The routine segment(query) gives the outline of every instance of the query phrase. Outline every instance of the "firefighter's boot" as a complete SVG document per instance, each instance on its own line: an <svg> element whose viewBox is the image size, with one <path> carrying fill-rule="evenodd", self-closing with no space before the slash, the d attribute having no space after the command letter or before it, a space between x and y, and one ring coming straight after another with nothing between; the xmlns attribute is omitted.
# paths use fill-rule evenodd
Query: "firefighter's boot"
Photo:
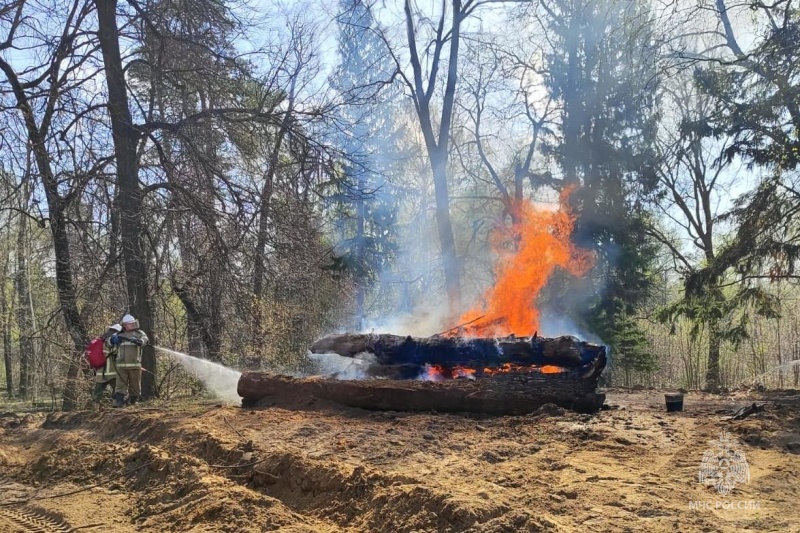
<svg viewBox="0 0 800 533"><path fill-rule="evenodd" d="M116 408L120 408L124 406L124 394L120 393L114 393L112 396L112 406Z"/></svg>

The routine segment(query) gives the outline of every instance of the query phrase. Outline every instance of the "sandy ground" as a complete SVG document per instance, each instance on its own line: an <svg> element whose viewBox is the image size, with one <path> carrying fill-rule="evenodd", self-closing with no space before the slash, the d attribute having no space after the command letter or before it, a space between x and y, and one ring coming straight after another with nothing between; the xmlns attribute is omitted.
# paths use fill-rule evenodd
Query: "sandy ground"
<svg viewBox="0 0 800 533"><path fill-rule="evenodd" d="M664 413L662 391L609 391L607 403L617 408L592 416L558 412L520 417L486 417L424 413L373 412L299 403L254 410L210 404L176 407L147 406L98 412L0 415L0 531L236 532L585 532L800 532L800 393L793 391L764 396L741 393L721 397L689 393L683 413ZM726 495L698 482L701 460L724 430L736 439L748 465L750 478ZM740 421L727 420L732 411L753 401L765 402L766 411Z"/></svg>

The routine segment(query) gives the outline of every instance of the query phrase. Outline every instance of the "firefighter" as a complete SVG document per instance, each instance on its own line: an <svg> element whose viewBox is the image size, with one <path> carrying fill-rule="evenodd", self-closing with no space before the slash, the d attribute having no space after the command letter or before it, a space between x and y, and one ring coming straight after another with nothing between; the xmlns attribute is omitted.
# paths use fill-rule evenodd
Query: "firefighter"
<svg viewBox="0 0 800 533"><path fill-rule="evenodd" d="M114 407L122 407L125 403L127 393L127 402L132 405L136 404L141 394L142 348L149 340L145 333L139 328L139 322L131 314L126 314L121 321L122 331L110 337L106 342L109 347L117 348L116 364L117 374L116 386L112 398Z"/></svg>
<svg viewBox="0 0 800 533"><path fill-rule="evenodd" d="M116 366L116 355L117 349L111 347L104 343L104 353L106 357L105 367L95 370L95 382L92 394L93 401L99 404L101 402L103 393L109 384L111 386L112 394L115 389L117 373ZM114 335L119 334L122 330L121 324L115 324L108 327L106 331L100 337L106 341Z"/></svg>

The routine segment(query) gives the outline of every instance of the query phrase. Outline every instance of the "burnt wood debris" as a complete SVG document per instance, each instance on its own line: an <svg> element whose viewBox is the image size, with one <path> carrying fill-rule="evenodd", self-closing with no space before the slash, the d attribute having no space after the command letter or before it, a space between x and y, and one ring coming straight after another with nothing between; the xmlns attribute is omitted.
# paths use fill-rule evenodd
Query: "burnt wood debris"
<svg viewBox="0 0 800 533"><path fill-rule="evenodd" d="M384 334L342 334L327 336L310 345L311 354L336 354L343 357L366 359L361 366L364 379L337 379L337 375L294 378L262 372L245 372L239 380L238 391L244 406L279 404L283 398L304 396L312 405L316 399L350 406L376 410L474 412L497 414L529 414L548 402L580 412L594 412L601 408L606 397L596 391L598 379L606 363L606 347L566 336L555 338L529 337L476 338L434 336L425 338Z"/></svg>

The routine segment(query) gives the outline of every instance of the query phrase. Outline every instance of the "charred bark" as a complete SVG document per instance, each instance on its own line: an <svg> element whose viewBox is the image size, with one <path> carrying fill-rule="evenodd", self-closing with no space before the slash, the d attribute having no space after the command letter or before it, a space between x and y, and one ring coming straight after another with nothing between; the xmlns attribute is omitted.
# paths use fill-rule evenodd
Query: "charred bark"
<svg viewBox="0 0 800 533"><path fill-rule="evenodd" d="M758 404L754 402L751 405L743 407L738 410L731 416L730 420L742 420L754 414L764 412L764 404Z"/></svg>
<svg viewBox="0 0 800 533"><path fill-rule="evenodd" d="M568 368L578 368L591 363L601 355L605 358L605 347L580 341L572 337L546 338L534 336L530 337L480 338L442 337L419 338L386 334L377 335L367 334L344 334L327 336L311 344L310 351L317 354L333 353L346 357L352 357L364 353L373 354L379 365L419 364L442 365L462 365L477 368L502 366L507 363L519 365L552 365Z"/></svg>
<svg viewBox="0 0 800 533"><path fill-rule="evenodd" d="M324 400L367 409L439 411L462 411L498 414L529 414L548 402L582 412L594 412L602 406L605 396L596 393L597 382L606 364L606 348L567 337L551 339L538 337L489 339L449 337L414 338L409 336L346 334L325 337L312 345L311 352L321 354L334 353L347 358L366 353L374 360L362 364L362 372L370 379L346 380L319 377L300 379L255 372L242 374L237 389L245 405L299 401L304 404ZM471 372L459 378L431 381L415 379L431 369L436 365L438 380L443 369L469 367ZM543 373L545 364L563 367L556 373Z"/></svg>

